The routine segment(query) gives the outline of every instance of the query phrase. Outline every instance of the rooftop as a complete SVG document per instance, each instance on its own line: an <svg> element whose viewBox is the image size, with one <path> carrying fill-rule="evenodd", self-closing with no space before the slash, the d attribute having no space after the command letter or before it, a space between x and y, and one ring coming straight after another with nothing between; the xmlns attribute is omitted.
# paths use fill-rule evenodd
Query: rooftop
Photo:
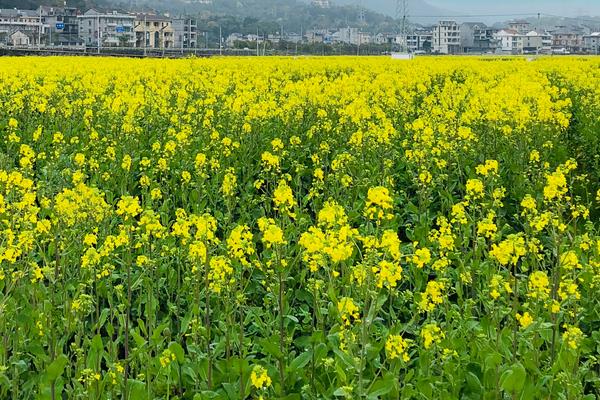
<svg viewBox="0 0 600 400"><path fill-rule="evenodd" d="M117 12L119 11L114 10L110 12L102 12L92 8L87 11L82 15L78 15L78 18L83 17L98 16L107 17L128 18L134 19L135 17L134 15L123 13Z"/></svg>
<svg viewBox="0 0 600 400"><path fill-rule="evenodd" d="M135 16L137 20L145 20L151 22L159 21L162 22L167 22L171 21L171 18L161 15L154 14L140 13L136 13Z"/></svg>

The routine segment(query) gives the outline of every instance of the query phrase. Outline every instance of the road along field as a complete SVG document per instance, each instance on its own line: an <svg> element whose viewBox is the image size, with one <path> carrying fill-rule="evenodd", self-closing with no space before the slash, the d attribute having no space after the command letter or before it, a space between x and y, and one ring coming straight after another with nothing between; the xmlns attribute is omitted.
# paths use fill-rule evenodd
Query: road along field
<svg viewBox="0 0 600 400"><path fill-rule="evenodd" d="M334 399L594 399L600 391L600 58L425 58L403 63L384 58L276 58L188 60L132 60L97 58L3 58L0 67L0 398L27 399Z"/></svg>

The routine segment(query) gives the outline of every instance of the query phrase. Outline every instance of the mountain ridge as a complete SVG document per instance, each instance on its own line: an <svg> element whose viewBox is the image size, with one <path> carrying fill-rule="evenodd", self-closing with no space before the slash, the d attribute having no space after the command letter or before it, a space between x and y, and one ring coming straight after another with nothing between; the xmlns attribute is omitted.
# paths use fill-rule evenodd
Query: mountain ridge
<svg viewBox="0 0 600 400"><path fill-rule="evenodd" d="M356 0L334 0L333 5L355 5L360 6L391 16L396 16L396 0L369 0L369 2ZM423 0L409 0L407 9L408 15L421 16L433 16L453 13L449 10L440 8L432 5Z"/></svg>

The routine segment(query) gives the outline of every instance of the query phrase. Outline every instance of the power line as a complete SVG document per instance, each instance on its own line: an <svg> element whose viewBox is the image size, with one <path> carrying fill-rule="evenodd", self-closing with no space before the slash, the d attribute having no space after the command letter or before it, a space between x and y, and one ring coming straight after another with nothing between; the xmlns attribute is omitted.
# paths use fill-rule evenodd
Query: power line
<svg viewBox="0 0 600 400"><path fill-rule="evenodd" d="M537 16L539 13L524 13L522 14L479 14L457 15L411 15L411 18L455 18L488 17L501 17L524 16ZM547 13L542 15L548 15Z"/></svg>
<svg viewBox="0 0 600 400"><path fill-rule="evenodd" d="M600 24L600 18L595 19L595 20L577 17L569 17L561 16L550 14L545 14L545 13L541 15L548 17L559 18L564 19L562 18L574 19L580 21L590 22L593 23Z"/></svg>
<svg viewBox="0 0 600 400"><path fill-rule="evenodd" d="M536 17L539 15L546 17L559 18L575 19L576 20L594 23L600 23L600 18L595 20L578 17L568 17L551 14L543 13L509 13L507 14L470 14L438 15L411 15L410 18L469 18L492 17Z"/></svg>

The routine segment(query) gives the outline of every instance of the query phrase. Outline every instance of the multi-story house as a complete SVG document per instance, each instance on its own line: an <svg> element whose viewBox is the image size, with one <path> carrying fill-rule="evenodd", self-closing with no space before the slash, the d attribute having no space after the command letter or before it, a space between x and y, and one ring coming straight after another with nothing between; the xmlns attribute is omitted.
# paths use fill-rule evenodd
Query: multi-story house
<svg viewBox="0 0 600 400"><path fill-rule="evenodd" d="M498 47L497 52L512 54L523 54L524 40L525 35L521 34L517 31L512 29L502 29L494 34L495 39L497 39L498 43Z"/></svg>
<svg viewBox="0 0 600 400"><path fill-rule="evenodd" d="M196 19L182 16L172 19L172 25L174 33L174 47L182 49L190 49L198 47L198 36L197 21Z"/></svg>
<svg viewBox="0 0 600 400"><path fill-rule="evenodd" d="M513 30L520 34L525 34L531 31L531 25L529 22L522 20L516 20L518 21L513 21L508 23L508 29Z"/></svg>
<svg viewBox="0 0 600 400"><path fill-rule="evenodd" d="M77 16L79 25L79 35L86 46L96 47L133 47L135 44L134 24L135 16L127 14L122 14L115 11L111 13L106 13L100 12L94 9L90 9L85 14Z"/></svg>
<svg viewBox="0 0 600 400"><path fill-rule="evenodd" d="M457 54L461 53L461 48L460 25L455 21L451 21L440 21L433 29L433 52L441 54Z"/></svg>
<svg viewBox="0 0 600 400"><path fill-rule="evenodd" d="M397 34L386 32L380 32L373 37L374 43L381 45L385 45L394 44L396 41Z"/></svg>
<svg viewBox="0 0 600 400"><path fill-rule="evenodd" d="M309 44L321 43L330 44L334 42L334 34L330 33L328 29L316 29L307 31L305 35L307 40Z"/></svg>
<svg viewBox="0 0 600 400"><path fill-rule="evenodd" d="M544 53L546 54L551 52L552 48L552 36L545 32L532 30L523 36L523 52L528 53L536 53L534 54Z"/></svg>
<svg viewBox="0 0 600 400"><path fill-rule="evenodd" d="M562 50L568 52L574 53L582 51L583 47L583 36L584 36L582 32L577 32L573 29L564 26L560 26L551 32L552 36L552 47L556 50Z"/></svg>
<svg viewBox="0 0 600 400"><path fill-rule="evenodd" d="M332 37L334 43L345 43L355 45L363 44L367 43L370 39L370 35L367 34L360 31L359 28L351 27L346 28L342 28L333 34Z"/></svg>
<svg viewBox="0 0 600 400"><path fill-rule="evenodd" d="M0 41L13 44L18 42L20 45L39 44L45 36L49 27L43 23L39 12L34 10L0 9ZM27 41L23 36L27 36ZM15 33L20 32L20 34Z"/></svg>
<svg viewBox="0 0 600 400"><path fill-rule="evenodd" d="M405 46L408 51L412 53L419 52L431 52L433 44L433 34L431 30L425 29L416 29L404 37L400 36L397 37L397 43L401 45L401 46Z"/></svg>
<svg viewBox="0 0 600 400"><path fill-rule="evenodd" d="M583 37L583 45L586 52L593 54L600 54L600 32L594 32L586 36L585 34Z"/></svg>
<svg viewBox="0 0 600 400"><path fill-rule="evenodd" d="M11 46L20 47L26 47L30 46L31 42L30 37L21 31L19 30L11 34L8 38L8 42Z"/></svg>
<svg viewBox="0 0 600 400"><path fill-rule="evenodd" d="M47 26L47 36L46 40L48 44L61 45L76 45L81 43L79 36L79 26L77 16L79 11L75 8L69 7L58 7L40 6L38 9L42 19L42 23Z"/></svg>
<svg viewBox="0 0 600 400"><path fill-rule="evenodd" d="M304 39L304 35L302 33L290 32L285 35L284 40L291 43L303 43Z"/></svg>
<svg viewBox="0 0 600 400"><path fill-rule="evenodd" d="M312 0L311 3L313 6L321 8L328 8L332 5L331 4L329 0Z"/></svg>
<svg viewBox="0 0 600 400"><path fill-rule="evenodd" d="M460 36L462 52L467 53L484 53L495 52L497 47L497 41L494 37L495 30L486 26L486 24L479 22L470 22L461 24L460 29Z"/></svg>
<svg viewBox="0 0 600 400"><path fill-rule="evenodd" d="M174 48L174 31L171 20L170 18L164 16L153 14L136 14L134 25L135 39L135 47L142 48L153 48L155 49Z"/></svg>
<svg viewBox="0 0 600 400"><path fill-rule="evenodd" d="M240 33L232 33L226 38L225 42L225 46L231 48L235 47L236 43L241 42L246 40L246 38Z"/></svg>

